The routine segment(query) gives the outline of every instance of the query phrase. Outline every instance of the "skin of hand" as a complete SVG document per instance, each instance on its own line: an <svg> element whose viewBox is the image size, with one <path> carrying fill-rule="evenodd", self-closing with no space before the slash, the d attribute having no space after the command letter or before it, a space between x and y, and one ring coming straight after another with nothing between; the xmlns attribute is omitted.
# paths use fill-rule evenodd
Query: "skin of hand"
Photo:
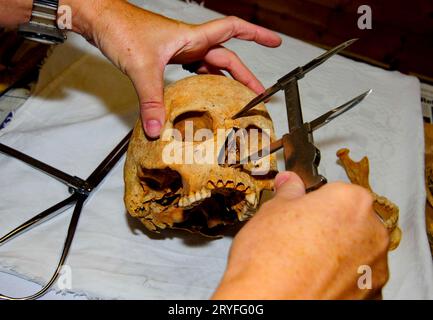
<svg viewBox="0 0 433 320"><path fill-rule="evenodd" d="M68 5L72 10L72 31L79 33L100 49L105 56L131 79L139 97L141 117L146 134L153 139L159 136L162 125L165 121L165 109L163 105L163 72L168 63L185 64L201 61L197 73L221 74L221 70L227 71L237 80L249 87L257 93L263 92L264 88L261 84L235 53L221 45L232 38L236 38L255 42L268 47L278 47L281 43L281 38L274 32L247 22L236 17L228 17L197 25L180 22L145 10L128 3L124 0L59 0L59 6ZM0 0L0 25L12 27L29 21L33 0Z"/></svg>
<svg viewBox="0 0 433 320"><path fill-rule="evenodd" d="M387 230L373 211L371 195L361 187L342 183L331 183L306 195L302 181L296 174L288 172L278 174L275 181L276 192L274 198L263 204L257 213L240 231L234 239L230 252L226 271L212 299L381 299L381 290L388 279L387 251L389 243ZM371 289L359 289L358 280L364 272L358 273L358 268L363 265L368 265L371 269Z"/></svg>
<svg viewBox="0 0 433 320"><path fill-rule="evenodd" d="M32 0L0 0L0 26L11 28L16 28L20 24L29 21L31 16Z"/></svg>
<svg viewBox="0 0 433 320"><path fill-rule="evenodd" d="M81 34L90 42L96 46L121 70L130 77L139 97L141 117L146 134L152 138L158 137L162 126L165 121L165 109L163 103L163 73L166 65L171 63L185 64L202 61L197 73L208 73L221 74L221 69L229 72L234 78L247 86L257 93L263 92L264 88L261 84L235 53L221 45L232 38L252 41L268 47L280 46L281 38L273 32L235 17L228 17L197 25L189 24L167 18L142 9L122 0L61 0L60 5L69 5L72 10L72 19L73 31Z"/></svg>

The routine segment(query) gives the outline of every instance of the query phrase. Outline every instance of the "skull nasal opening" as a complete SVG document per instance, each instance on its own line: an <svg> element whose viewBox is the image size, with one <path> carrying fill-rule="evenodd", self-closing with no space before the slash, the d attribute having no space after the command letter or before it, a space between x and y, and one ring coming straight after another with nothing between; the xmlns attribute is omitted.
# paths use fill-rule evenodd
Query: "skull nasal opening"
<svg viewBox="0 0 433 320"><path fill-rule="evenodd" d="M150 189L157 191L162 191L168 189L172 192L176 192L178 190L182 187L182 179L179 173L169 168L161 169L154 169L140 168L138 175L140 182Z"/></svg>
<svg viewBox="0 0 433 320"><path fill-rule="evenodd" d="M206 140L213 136L213 120L211 116L206 112L195 111L191 111L182 114L176 117L173 122L173 127L179 131L181 135L183 141L189 140L193 141L195 135L198 130L203 129L207 130L208 134L205 132L200 132L203 133L199 136L206 138L203 140ZM189 138L188 134L192 135Z"/></svg>

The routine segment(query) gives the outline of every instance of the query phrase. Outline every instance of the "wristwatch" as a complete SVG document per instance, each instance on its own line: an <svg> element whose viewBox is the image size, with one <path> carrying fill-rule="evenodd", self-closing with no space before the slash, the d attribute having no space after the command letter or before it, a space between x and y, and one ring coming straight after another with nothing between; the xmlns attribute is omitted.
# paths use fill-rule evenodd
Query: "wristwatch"
<svg viewBox="0 0 433 320"><path fill-rule="evenodd" d="M34 0L33 5L31 18L29 22L19 25L18 33L27 39L46 44L56 44L63 43L66 38L64 32L58 28L57 21L57 13L59 4L59 0Z"/></svg>

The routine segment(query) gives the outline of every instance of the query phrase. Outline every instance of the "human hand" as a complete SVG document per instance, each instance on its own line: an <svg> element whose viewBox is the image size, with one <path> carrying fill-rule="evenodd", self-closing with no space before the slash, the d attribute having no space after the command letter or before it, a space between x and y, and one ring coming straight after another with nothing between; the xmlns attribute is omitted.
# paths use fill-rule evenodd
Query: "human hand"
<svg viewBox="0 0 433 320"><path fill-rule="evenodd" d="M381 298L381 290L388 278L387 253L389 240L387 231L373 211L371 195L361 187L342 183L331 183L305 196L304 185L295 173L284 172L279 174L275 179L276 193L273 199L265 203L251 220L242 228L233 240L226 271L220 284L213 297L215 299L346 299ZM358 272L358 267L366 265L371 268L371 289L359 289L357 280L362 276Z"/></svg>
<svg viewBox="0 0 433 320"><path fill-rule="evenodd" d="M74 25L74 30L80 33L93 43L119 68L130 77L139 96L141 117L146 134L151 137L159 136L161 127L165 121L165 109L163 103L163 74L165 66L170 63L186 64L201 61L197 73L220 73L222 69L227 71L237 80L248 86L257 93L261 93L264 89L262 85L235 53L220 45L230 39L235 38L252 41L270 47L275 47L281 44L281 38L273 32L235 17L228 17L197 25L188 24L170 19L147 11L121 0L88 0L81 4L86 5L88 9L80 7L78 13L82 15L89 10L96 13L90 18L84 19L79 16ZM83 2L80 0L63 0L67 2Z"/></svg>

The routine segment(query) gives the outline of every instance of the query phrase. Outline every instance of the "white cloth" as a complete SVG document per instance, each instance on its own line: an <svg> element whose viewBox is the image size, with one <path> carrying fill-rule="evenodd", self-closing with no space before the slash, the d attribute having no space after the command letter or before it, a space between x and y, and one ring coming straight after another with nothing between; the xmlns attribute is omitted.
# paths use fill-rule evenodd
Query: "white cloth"
<svg viewBox="0 0 433 320"><path fill-rule="evenodd" d="M371 168L371 184L378 193L386 196L399 205L403 238L399 248L390 254L390 280L384 291L384 298L433 298L433 269L424 226L423 139L419 84L415 78L377 68L340 57L334 58L306 76L300 83L305 120L309 120L371 88L375 91L359 106L316 132L315 139L322 152L321 172L331 181L347 179L342 167L337 164L335 152L342 147L349 147L355 160L367 154ZM85 205L67 264L72 270L72 291L96 298L202 299L210 297L224 270L232 237L211 241L183 233L174 233L167 238L149 234L140 223L127 215L123 203L122 161L112 171L101 186ZM136 96L128 79L118 71L96 50L79 37L71 35L67 43L56 48L42 70L36 93L20 108L11 124L0 132L0 141L73 175L86 178L97 165L131 128L138 114ZM60 183L15 160L0 155L0 235L64 198L68 190ZM53 271L64 239L71 212L69 211L0 247L0 270L39 283L45 283ZM238 40L231 41L226 45L236 51L267 87L290 70L320 54L322 50L284 35L281 48L271 49ZM202 7L169 0L151 1L134 1L146 8L168 16L192 22L199 22L220 16ZM268 104L279 137L287 131L284 101L282 93ZM178 66L169 66L166 72L166 81L171 82L189 75Z"/></svg>

